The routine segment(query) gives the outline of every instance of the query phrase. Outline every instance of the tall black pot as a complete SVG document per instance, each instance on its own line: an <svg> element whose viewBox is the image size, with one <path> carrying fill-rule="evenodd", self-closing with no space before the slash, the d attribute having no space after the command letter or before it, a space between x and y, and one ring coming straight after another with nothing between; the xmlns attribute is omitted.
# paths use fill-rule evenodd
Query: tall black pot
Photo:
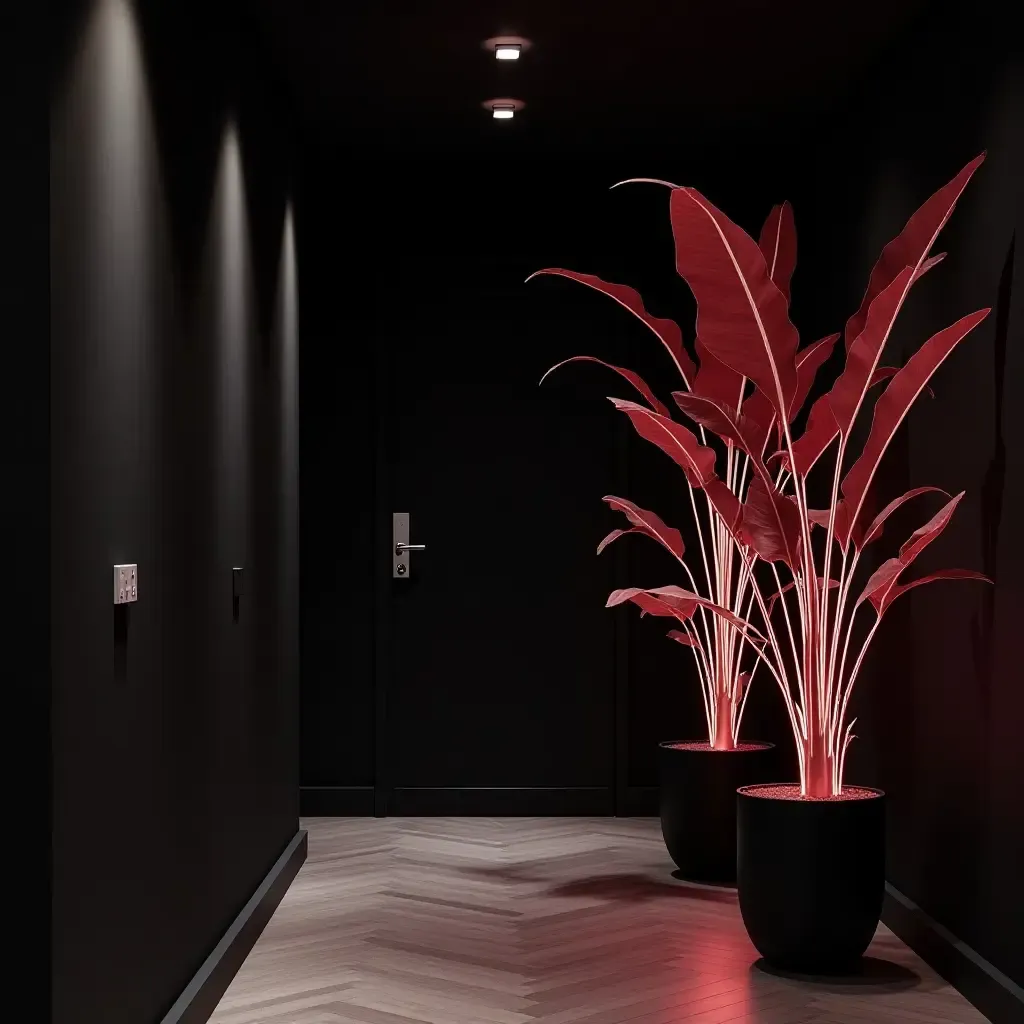
<svg viewBox="0 0 1024 1024"><path fill-rule="evenodd" d="M775 776L776 749L773 744L742 744L733 751L715 751L706 743L664 742L659 745L660 775L660 814L662 830L668 851L683 877L692 881L728 885L736 884L736 792L739 787L767 781Z"/></svg>
<svg viewBox="0 0 1024 1024"><path fill-rule="evenodd" d="M750 786L737 792L738 894L743 921L754 946L771 966L800 973L840 973L855 968L874 935L881 914L885 876L885 798L881 790L847 786L842 797L829 799L800 798L798 786Z"/></svg>

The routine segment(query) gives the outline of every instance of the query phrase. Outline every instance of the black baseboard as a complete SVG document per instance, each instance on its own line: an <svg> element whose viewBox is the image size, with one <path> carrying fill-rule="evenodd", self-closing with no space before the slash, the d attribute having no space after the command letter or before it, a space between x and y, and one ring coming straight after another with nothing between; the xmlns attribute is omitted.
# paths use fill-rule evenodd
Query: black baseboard
<svg viewBox="0 0 1024 1024"><path fill-rule="evenodd" d="M887 882L882 921L941 976L951 984L994 1024L1016 1024L1024 1019L1024 990L984 959Z"/></svg>
<svg viewBox="0 0 1024 1024"><path fill-rule="evenodd" d="M304 817L331 816L374 816L374 786L301 786L300 791L300 815Z"/></svg>
<svg viewBox="0 0 1024 1024"><path fill-rule="evenodd" d="M159 1024L206 1024L220 999L273 914L307 856L307 832L301 829L289 843L253 895L243 908L191 981Z"/></svg>
<svg viewBox="0 0 1024 1024"><path fill-rule="evenodd" d="M392 790L387 802L387 814L401 816L606 816L613 813L614 792L611 787L509 787L400 788Z"/></svg>

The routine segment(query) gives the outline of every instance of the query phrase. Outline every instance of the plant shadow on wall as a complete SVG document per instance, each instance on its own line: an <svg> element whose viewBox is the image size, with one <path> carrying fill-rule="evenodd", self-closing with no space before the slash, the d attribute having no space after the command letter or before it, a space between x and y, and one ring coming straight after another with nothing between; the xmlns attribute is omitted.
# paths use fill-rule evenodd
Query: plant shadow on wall
<svg viewBox="0 0 1024 1024"><path fill-rule="evenodd" d="M791 728L799 764L799 785L739 786L737 862L741 912L755 945L775 967L822 970L855 965L871 940L880 914L884 883L884 793L843 784L845 761L854 733L848 705L871 642L894 600L919 586L937 580L992 580L973 569L940 569L903 583L903 575L944 530L964 495L919 485L880 507L873 485L884 455L913 404L954 348L990 313L987 308L969 314L925 341L901 367L883 365L882 353L914 284L943 261L931 250L971 177L985 159L983 153L922 205L880 254L861 303L842 331L803 347L789 315L790 281L796 261L796 226L788 203L773 209L757 243L695 189L651 179L632 179L667 187L677 269L698 304L693 360L674 321L651 316L633 288L557 267L538 273L567 277L607 295L639 318L662 342L687 389L671 396L692 427L678 421L640 376L606 362L647 404L611 397L641 437L664 451L683 471L701 544L696 574L687 563L680 532L622 497L604 499L630 522L604 539L598 551L627 533L639 533L663 545L680 564L689 586L629 587L612 592L606 605L636 604L643 614L671 618L679 626L668 634L695 653L709 731L704 757L738 749L737 734L754 669L740 670L750 657L776 681ZM887 520L906 503L939 494L944 502L891 556L869 573L865 552L882 537ZM842 336L845 353L843 370L802 416L819 371ZM859 456L851 447L860 416L871 408L871 421ZM810 500L820 486L830 496L825 508L812 507Z"/></svg>

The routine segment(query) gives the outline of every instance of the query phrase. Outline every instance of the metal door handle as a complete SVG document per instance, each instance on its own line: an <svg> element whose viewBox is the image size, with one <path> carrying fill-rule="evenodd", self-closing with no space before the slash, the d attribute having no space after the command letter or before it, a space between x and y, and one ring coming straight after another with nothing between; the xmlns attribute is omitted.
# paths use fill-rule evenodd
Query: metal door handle
<svg viewBox="0 0 1024 1024"><path fill-rule="evenodd" d="M410 515L406 513L393 513L392 552L392 576L397 579L409 579L411 575L411 566L409 552L426 550L426 545L410 543Z"/></svg>

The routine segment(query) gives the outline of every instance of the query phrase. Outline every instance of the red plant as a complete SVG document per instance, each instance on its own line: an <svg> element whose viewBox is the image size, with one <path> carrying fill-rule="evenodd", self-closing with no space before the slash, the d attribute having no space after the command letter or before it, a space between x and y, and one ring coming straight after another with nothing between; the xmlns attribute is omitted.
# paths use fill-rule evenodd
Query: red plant
<svg viewBox="0 0 1024 1024"><path fill-rule="evenodd" d="M871 274L863 301L844 328L845 366L828 391L812 404L803 433L795 437L793 424L839 334L800 349L798 334L789 317L789 283L795 264L796 236L789 204L773 209L758 244L696 190L668 184L677 269L697 299L696 350L701 361L698 371L686 353L678 325L649 315L634 290L563 270L541 271L571 277L607 294L638 315L661 339L691 391L673 395L681 410L697 425L700 438L670 416L669 410L635 374L613 367L636 387L648 405L611 399L643 437L661 447L683 470L690 488L703 491L715 528L731 541L750 597L744 614L719 587L714 600L674 587L617 591L607 600L610 606L630 600L649 613L675 616L684 626L685 643L695 643L691 622L700 609L746 642L779 684L798 751L802 795L815 798L839 795L854 721L848 719L849 699L869 646L886 611L900 594L935 579L987 579L972 570L944 570L901 584L900 577L948 523L964 492L951 498L902 545L897 556L881 563L858 591L853 583L865 549L878 538L889 515L906 502L939 488L918 487L897 498L872 517L868 497L882 457L911 406L951 351L990 311L976 311L931 337L899 369L879 365L883 350L913 284L944 258L928 255L967 183L984 158L982 154L933 195L884 249ZM682 560L682 540L656 518L614 498L638 531L655 537ZM868 436L857 458L849 448L857 418L867 411L872 387L887 382L874 405ZM828 508L810 508L807 479L816 466L830 483ZM718 437L725 451L724 478L717 474L721 454L707 444L708 434ZM875 613L862 637L853 630L862 609Z"/></svg>

